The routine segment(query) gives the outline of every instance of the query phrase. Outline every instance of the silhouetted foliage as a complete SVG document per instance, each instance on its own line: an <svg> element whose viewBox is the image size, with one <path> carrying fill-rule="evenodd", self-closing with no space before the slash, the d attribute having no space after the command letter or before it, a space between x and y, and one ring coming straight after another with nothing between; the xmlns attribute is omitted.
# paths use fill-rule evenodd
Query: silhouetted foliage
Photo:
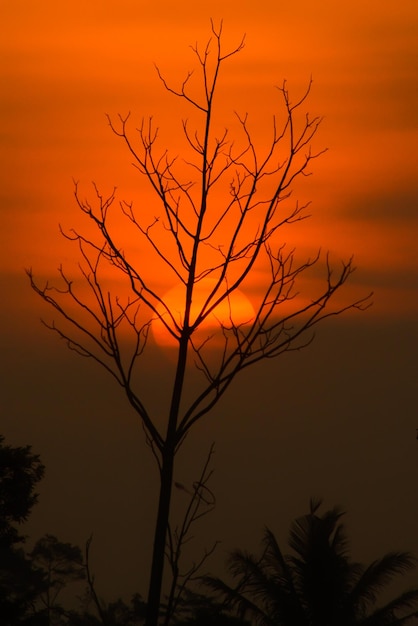
<svg viewBox="0 0 418 626"><path fill-rule="evenodd" d="M43 590L39 595L38 602L46 614L48 625L56 623L58 617L65 614L63 607L57 603L58 594L70 583L84 580L85 576L83 559L81 549L77 546L59 541L55 536L48 534L37 541L33 549L29 555L35 568L43 574Z"/></svg>
<svg viewBox="0 0 418 626"><path fill-rule="evenodd" d="M120 598L118 600L109 604L106 611L106 623L110 626L136 626L144 623L145 620L146 606L139 594L136 594L132 597L130 605L125 604Z"/></svg>
<svg viewBox="0 0 418 626"><path fill-rule="evenodd" d="M15 626L19 624L35 623L34 605L40 593L44 588L44 579L42 573L34 568L32 562L26 556L23 549L9 547L8 549L2 548L0 554L0 623L4 626ZM38 615L36 619L43 624L47 624L44 617Z"/></svg>
<svg viewBox="0 0 418 626"><path fill-rule="evenodd" d="M249 626L249 622L230 614L225 609L225 604L222 602L217 602L213 597L196 593L188 590L180 600L177 612L173 620L173 625L178 626Z"/></svg>
<svg viewBox="0 0 418 626"><path fill-rule="evenodd" d="M128 604L120 598L113 602L107 603L101 601L101 609L99 615L92 615L90 608L90 603L82 610L77 612L73 611L67 613L68 621L68 626L143 626L145 619L146 605L142 598L139 594L134 594L131 599L130 603Z"/></svg>
<svg viewBox="0 0 418 626"><path fill-rule="evenodd" d="M19 536L16 525L26 521L32 508L37 503L38 495L34 490L37 484L43 478L45 469L38 455L33 454L31 446L15 447L4 444L4 436L0 435L0 547L8 546L22 541L23 537Z"/></svg>
<svg viewBox="0 0 418 626"><path fill-rule="evenodd" d="M51 535L46 535L38 540L30 553L25 550L26 537L20 533L20 527L28 518L33 506L37 503L38 495L35 491L36 485L44 476L45 468L40 459L39 455L33 454L31 446L15 447L4 444L4 437L0 435L0 626L7 626L70 626L65 610L55 602L58 595L67 583L84 579L84 565L80 549L68 543L63 543Z"/></svg>
<svg viewBox="0 0 418 626"><path fill-rule="evenodd" d="M22 547L25 539L20 533L18 528L28 517L39 496L35 492L36 485L43 477L45 468L41 462L39 456L32 453L31 446L17 447L4 444L4 437L0 435L0 618L0 623L4 626L28 623L33 604L43 586L43 577L41 572L34 567L31 561L27 557Z"/></svg>
<svg viewBox="0 0 418 626"><path fill-rule="evenodd" d="M391 552L367 566L350 560L347 540L341 519L343 512L336 507L319 516L320 501L312 501L308 515L295 519L291 525L288 543L293 553L284 555L272 531L266 528L263 544L263 551L260 558L239 550L230 555L229 571L238 582L234 587L217 578L206 578L206 582L212 590L217 590L229 607L234 608L239 616L246 616L261 626L398 626L418 617L418 589L409 590L382 606L378 605L379 595L395 576L404 574L414 568L416 561L409 552Z"/></svg>

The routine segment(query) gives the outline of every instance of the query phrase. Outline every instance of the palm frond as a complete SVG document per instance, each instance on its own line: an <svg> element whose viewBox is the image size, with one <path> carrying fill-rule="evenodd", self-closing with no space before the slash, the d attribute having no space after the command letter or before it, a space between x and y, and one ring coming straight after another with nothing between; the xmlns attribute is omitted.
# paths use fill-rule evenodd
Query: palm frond
<svg viewBox="0 0 418 626"><path fill-rule="evenodd" d="M346 513L337 506L326 512L320 517L316 513L318 506L312 508L312 501L311 508L315 513L310 513L298 518L292 522L289 533L288 543L290 547L301 559L306 561L312 548L315 548L319 542L333 543L335 550L344 554L346 549L346 539L343 527L339 522L340 518Z"/></svg>
<svg viewBox="0 0 418 626"><path fill-rule="evenodd" d="M279 584L286 588L290 595L297 596L297 592L295 587L292 568L290 564L282 552L274 534L269 528L266 527L263 542L265 549L263 560L269 568Z"/></svg>
<svg viewBox="0 0 418 626"><path fill-rule="evenodd" d="M412 554L407 552L392 552L385 555L380 559L376 560L369 565L363 572L352 589L350 595L350 601L357 609L360 615L366 613L368 607L373 605L376 601L379 592L391 582L396 575L400 574L404 574L415 567L416 560Z"/></svg>
<svg viewBox="0 0 418 626"><path fill-rule="evenodd" d="M235 586L229 586L220 579L206 578L205 582L214 590L221 594L229 609L236 611L241 618L249 618L258 626L311 626L315 624L332 624L356 626L418 626L418 589L407 591L377 609L376 604L380 591L388 585L396 575L405 574L415 566L415 559L410 552L392 552L373 562L367 567L350 559L346 534L341 519L345 512L337 506L319 515L321 500L310 500L310 513L297 519L291 524L288 543L292 550L292 554L284 554L274 534L269 528L265 529L261 554L258 558L247 552L235 551L229 559L229 570L236 582Z"/></svg>
<svg viewBox="0 0 418 626"><path fill-rule="evenodd" d="M412 610L418 608L418 589L414 589L405 592L382 607L377 609L367 617L358 621L358 626L401 626L408 623L413 619L418 617L418 610ZM406 610L409 613L405 614Z"/></svg>
<svg viewBox="0 0 418 626"><path fill-rule="evenodd" d="M207 576L203 578L203 582L214 591L221 595L225 603L226 608L235 611L240 619L244 619L248 617L260 626L273 626L267 615L252 601L243 594L239 587L231 587L219 578Z"/></svg>

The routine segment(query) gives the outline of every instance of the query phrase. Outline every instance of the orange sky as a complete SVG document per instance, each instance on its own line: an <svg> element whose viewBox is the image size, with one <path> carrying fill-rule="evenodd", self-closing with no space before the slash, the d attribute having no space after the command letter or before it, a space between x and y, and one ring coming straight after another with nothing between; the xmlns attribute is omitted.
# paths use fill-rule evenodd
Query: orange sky
<svg viewBox="0 0 418 626"><path fill-rule="evenodd" d="M390 2L353 2L348 4L297 2L286 8L273 1L256 6L249 2L216 3L156 2L151 5L125 1L121 2L55 3L16 2L3 8L4 35L2 39L3 126L2 211L3 228L2 259L3 272L19 272L28 264L42 272L57 266L63 245L57 232L57 224L73 225L78 219L72 195L72 176L81 182L86 193L92 179L105 191L117 184L121 197L131 197L136 180L128 156L106 125L104 114L132 111L134 121L152 113L166 138L177 121L175 105L159 84L152 63L156 61L168 77L179 78L194 63L188 44L207 40L210 18L224 17L225 41L233 45L246 33L246 48L225 67L219 98L225 100L225 120L230 120L233 109L249 113L254 130L261 124L261 137L267 139L266 123L278 102L275 87L286 77L291 94L300 95L311 74L315 82L308 105L310 113L325 116L315 145L330 148L324 157L313 164L314 175L303 188L304 197L312 199L313 218L306 226L306 238L342 257L354 253L360 270L355 279L376 291L374 312L404 313L417 308L417 217L416 148L417 140L417 3L403 1L394 13Z"/></svg>
<svg viewBox="0 0 418 626"><path fill-rule="evenodd" d="M312 167L314 175L304 182L300 197L312 200L312 219L295 228L298 245L330 249L335 258L355 255L354 287L364 293L374 290L374 305L366 314L328 326L310 351L247 375L213 418L199 428L180 465L180 474L197 450L198 466L209 441L217 440L216 485L219 507L212 530L225 540L225 548L255 548L263 524L272 523L283 501L287 506L284 524L314 495L325 495L330 506L341 502L353 515L350 530L371 559L390 549L418 549L416 509L416 369L418 294L418 158L418 3L414 0L280 1L224 0L183 1L101 0L54 1L17 0L2 3L0 48L2 145L0 250L2 294L1 327L4 433L17 445L33 443L50 470L43 488L37 529L81 544L94 527L97 569L114 593L124 593L123 580L141 576L137 549L144 549L143 537L150 537L154 510L143 512L132 493L153 503L154 492L149 476L155 471L124 402L102 372L84 360L76 360L38 325L41 305L30 290L23 269L31 265L37 274L53 276L58 263L73 264L72 250L63 244L57 227L81 223L73 196L73 177L87 196L93 179L105 193L116 185L122 199L135 197L136 176L125 149L109 129L104 115L131 112L133 120L153 114L163 136L171 138L176 108L159 83L152 63L157 62L168 78L181 79L194 61L188 45L208 38L210 17L224 19L225 43L235 45L246 32L246 48L225 67L219 102L226 120L232 120L233 110L248 111L261 143L278 100L275 86L287 78L290 94L301 95L311 75L314 83L307 107L312 114L325 117L314 145L330 149ZM151 373L144 387L160 401L162 382ZM112 507L119 519L109 516L109 494L96 485L110 485ZM281 497L275 504L271 495L272 483ZM121 544L134 542L124 550L114 543L115 532Z"/></svg>

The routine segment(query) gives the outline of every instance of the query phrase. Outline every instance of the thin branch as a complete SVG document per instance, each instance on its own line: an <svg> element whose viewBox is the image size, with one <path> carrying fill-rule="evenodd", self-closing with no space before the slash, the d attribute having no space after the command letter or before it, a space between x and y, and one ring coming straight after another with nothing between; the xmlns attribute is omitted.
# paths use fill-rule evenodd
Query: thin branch
<svg viewBox="0 0 418 626"><path fill-rule="evenodd" d="M91 574L89 557L90 555L90 549L93 537L91 534L85 545L85 565L86 577L90 594L95 606L103 626L109 626L109 623L101 602L97 595L94 585L94 576Z"/></svg>
<svg viewBox="0 0 418 626"><path fill-rule="evenodd" d="M197 521L211 513L216 505L216 499L208 484L213 472L209 468L214 452L214 444L212 443L201 472L199 479L193 483L191 491L179 483L175 483L176 487L191 496L187 506L180 526L172 530L170 524L168 530L168 538L166 554L172 571L172 576L164 622L164 626L168 625L189 583L197 578L202 566L213 553L219 542L215 542L210 549L206 549L199 559L194 561L187 571L181 572L180 563L183 547L192 540L191 530Z"/></svg>

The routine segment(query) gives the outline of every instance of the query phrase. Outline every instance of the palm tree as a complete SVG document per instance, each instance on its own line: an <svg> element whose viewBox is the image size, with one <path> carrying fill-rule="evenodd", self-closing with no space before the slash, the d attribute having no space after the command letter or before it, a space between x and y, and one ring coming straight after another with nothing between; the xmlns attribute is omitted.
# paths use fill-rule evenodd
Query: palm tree
<svg viewBox="0 0 418 626"><path fill-rule="evenodd" d="M318 516L321 501L310 500L310 513L293 521L290 528L288 544L292 551L290 555L283 554L274 535L269 529L265 531L262 554L259 558L242 551L236 551L230 555L229 567L231 574L239 582L234 586L230 586L218 578L206 578L205 582L214 590L220 593L229 606L235 609L240 617L247 617L260 626L398 626L409 623L418 624L418 589L407 591L383 606L377 607L378 595L396 575L403 574L414 568L415 560L409 552L392 552L366 566L350 561L347 540L341 518L345 513L336 507Z"/></svg>

